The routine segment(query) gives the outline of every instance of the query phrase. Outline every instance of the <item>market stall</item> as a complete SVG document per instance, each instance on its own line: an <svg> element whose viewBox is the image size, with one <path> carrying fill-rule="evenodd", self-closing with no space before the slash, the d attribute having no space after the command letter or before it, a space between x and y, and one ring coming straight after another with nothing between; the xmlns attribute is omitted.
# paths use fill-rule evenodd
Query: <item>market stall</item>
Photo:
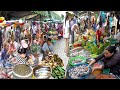
<svg viewBox="0 0 120 90"><path fill-rule="evenodd" d="M51 30L48 32L49 36L48 37L52 39L52 43L55 44L58 39L58 32L55 30Z"/></svg>
<svg viewBox="0 0 120 90"><path fill-rule="evenodd" d="M82 30L81 35L77 35L76 33L75 41L73 45L72 46L70 53L70 58L68 62L67 71L67 76L65 76L69 79L102 79L100 78L105 79L111 79L109 78L113 79L118 78L114 75L109 73L109 69L104 69L103 71L101 70L96 70L93 72L91 71L91 67L89 67L86 71L85 68L90 62L91 61L99 55L103 53L103 52L107 47L111 45L114 45L119 42L114 38L110 37L109 37L106 39L105 40L106 34L104 31L104 28L107 26L103 26L106 24L103 24L102 29L99 27L98 26L97 30L101 29L102 33L102 34L99 39L99 43L96 37L98 33L93 28L93 24L96 23L97 23L97 18L95 16L91 16L89 20L88 22L87 20L87 28L85 30L87 31L83 31ZM103 14L105 13L101 12L100 13L100 14L98 18L100 18L102 15L102 19L99 19L104 23L105 23L104 15ZM82 20L80 28L84 29L84 23ZM93 67L99 66L100 65L96 63ZM93 23L90 23L91 22Z"/></svg>
<svg viewBox="0 0 120 90"><path fill-rule="evenodd" d="M10 55L9 56L9 57L3 60L1 60L0 65L0 78L3 79L47 79L51 78L60 79L64 79L65 77L65 71L63 67L64 66L63 61L58 55L51 55L50 53L46 56L45 60L42 61L42 57L43 57L41 49L42 47L43 41L42 43L43 38L42 35L42 30L40 30L39 22L26 21L20 20L15 20L5 21L4 17L2 17L0 18L1 22L0 25L4 28L3 33L3 34L6 32L11 32L13 33L9 35L10 38L7 37L9 36L5 36L4 39L6 43L6 45L11 46L12 49L9 48L8 49L12 51L5 53ZM15 32L19 29L17 27L18 25L21 33L22 31L22 37L23 38L19 37L20 39L19 43L18 41L15 42L14 40L16 36ZM13 49L14 47L14 44L18 42L21 46L17 49ZM36 31L39 30L36 34L35 38L32 38L34 32L31 31L31 29L36 30ZM31 40L29 40L29 38L33 39ZM52 33L55 34L57 33ZM37 35L40 34L41 34L41 35ZM29 36L30 33L30 37Z"/></svg>

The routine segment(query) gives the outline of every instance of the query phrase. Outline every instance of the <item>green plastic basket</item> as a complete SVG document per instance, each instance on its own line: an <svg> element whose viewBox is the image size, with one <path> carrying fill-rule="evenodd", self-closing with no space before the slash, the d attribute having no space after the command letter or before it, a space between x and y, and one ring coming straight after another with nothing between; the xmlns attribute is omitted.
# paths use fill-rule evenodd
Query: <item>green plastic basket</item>
<svg viewBox="0 0 120 90"><path fill-rule="evenodd" d="M83 56L75 56L77 57L72 57L68 62L69 65L72 66L76 66L78 64L75 64L72 62L78 59L81 59L82 60L81 63L85 63L87 58ZM80 64L80 63L79 62L79 64Z"/></svg>
<svg viewBox="0 0 120 90"><path fill-rule="evenodd" d="M109 68L107 69L103 69L103 72L101 73L105 74L109 74L110 73L110 69Z"/></svg>

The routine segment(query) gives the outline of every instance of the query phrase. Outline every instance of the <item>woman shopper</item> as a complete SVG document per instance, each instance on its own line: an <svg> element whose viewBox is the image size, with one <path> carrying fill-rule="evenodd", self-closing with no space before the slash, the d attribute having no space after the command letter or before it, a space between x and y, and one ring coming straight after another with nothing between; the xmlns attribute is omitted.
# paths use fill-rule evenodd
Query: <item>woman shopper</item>
<svg viewBox="0 0 120 90"><path fill-rule="evenodd" d="M65 52L68 57L69 55L69 41L70 33L69 28L70 30L70 24L69 26L70 22L70 16L66 13L65 21L63 27L63 36L66 42Z"/></svg>
<svg viewBox="0 0 120 90"><path fill-rule="evenodd" d="M3 48L1 54L1 60L3 61L8 59L10 55L9 52L9 45L6 41L3 45Z"/></svg>

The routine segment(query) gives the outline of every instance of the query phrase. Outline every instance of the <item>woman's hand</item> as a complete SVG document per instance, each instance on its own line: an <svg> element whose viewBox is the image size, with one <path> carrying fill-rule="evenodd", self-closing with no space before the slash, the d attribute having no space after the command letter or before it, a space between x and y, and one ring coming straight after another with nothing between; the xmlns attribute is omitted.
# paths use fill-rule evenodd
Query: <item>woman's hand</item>
<svg viewBox="0 0 120 90"><path fill-rule="evenodd" d="M101 65L97 67L93 67L92 69L92 73L93 72L98 69L102 69L104 67Z"/></svg>
<svg viewBox="0 0 120 90"><path fill-rule="evenodd" d="M94 67L92 68L92 72L93 72L98 68Z"/></svg>
<svg viewBox="0 0 120 90"><path fill-rule="evenodd" d="M87 70L88 72L89 66L88 66L86 67L85 67L84 71L86 72Z"/></svg>

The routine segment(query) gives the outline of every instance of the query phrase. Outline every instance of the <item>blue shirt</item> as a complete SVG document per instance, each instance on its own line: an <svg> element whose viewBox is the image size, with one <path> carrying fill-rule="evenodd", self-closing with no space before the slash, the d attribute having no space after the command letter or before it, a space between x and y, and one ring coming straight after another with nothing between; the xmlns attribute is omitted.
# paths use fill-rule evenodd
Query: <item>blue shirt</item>
<svg viewBox="0 0 120 90"><path fill-rule="evenodd" d="M75 25L77 22L77 20L75 16L73 20L74 22Z"/></svg>
<svg viewBox="0 0 120 90"><path fill-rule="evenodd" d="M9 54L7 54L7 50L5 49L3 49L1 55L1 60L4 60L9 58Z"/></svg>
<svg viewBox="0 0 120 90"><path fill-rule="evenodd" d="M101 11L101 14L103 23L105 23L106 16L104 11Z"/></svg>
<svg viewBox="0 0 120 90"><path fill-rule="evenodd" d="M97 28L97 25L95 24L93 26L95 32Z"/></svg>
<svg viewBox="0 0 120 90"><path fill-rule="evenodd" d="M53 52L53 45L51 44L48 46L47 42L46 44L45 42L42 48L42 49L44 52L48 51ZM50 49L50 50L49 51L49 49Z"/></svg>
<svg viewBox="0 0 120 90"><path fill-rule="evenodd" d="M112 17L109 18L110 26L111 27L112 27L112 23L113 19Z"/></svg>

